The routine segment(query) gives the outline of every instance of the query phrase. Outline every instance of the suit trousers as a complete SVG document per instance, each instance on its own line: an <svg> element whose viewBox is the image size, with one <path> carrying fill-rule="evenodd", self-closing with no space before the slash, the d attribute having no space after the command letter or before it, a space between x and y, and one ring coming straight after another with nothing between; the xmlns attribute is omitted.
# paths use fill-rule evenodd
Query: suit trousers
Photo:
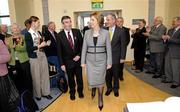
<svg viewBox="0 0 180 112"><path fill-rule="evenodd" d="M66 68L68 77L68 81L70 90L69 92L71 95L75 95L76 90L75 87L76 87L75 78L76 76L77 88L78 93L82 93L83 91L83 83L82 72L82 68L79 64L74 67L72 68Z"/></svg>
<svg viewBox="0 0 180 112"><path fill-rule="evenodd" d="M33 86L34 92L34 96L40 98L41 96L45 96L50 94L50 87L49 72L47 59L44 52L41 52L37 51L37 58L30 58L31 74L32 74Z"/></svg>
<svg viewBox="0 0 180 112"><path fill-rule="evenodd" d="M119 77L120 71L119 67L120 69L120 64L113 64L111 69L108 69L106 73L106 85L108 90L110 90L114 89L114 91L118 91L119 87ZM113 86L112 84L113 82Z"/></svg>
<svg viewBox="0 0 180 112"><path fill-rule="evenodd" d="M120 63L120 73L119 78L122 79L123 77L123 75L124 63Z"/></svg>
<svg viewBox="0 0 180 112"><path fill-rule="evenodd" d="M172 81L173 83L174 84L179 85L180 83L180 69L179 71L180 67L180 59L172 58L171 57L169 52L168 51L165 57L165 72L166 80L168 81Z"/></svg>

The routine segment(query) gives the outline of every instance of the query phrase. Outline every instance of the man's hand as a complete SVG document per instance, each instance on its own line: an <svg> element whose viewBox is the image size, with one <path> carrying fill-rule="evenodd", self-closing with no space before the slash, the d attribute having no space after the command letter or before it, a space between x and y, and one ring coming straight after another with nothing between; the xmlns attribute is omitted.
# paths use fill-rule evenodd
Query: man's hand
<svg viewBox="0 0 180 112"><path fill-rule="evenodd" d="M125 61L126 60L122 59L121 58L120 63L124 63Z"/></svg>
<svg viewBox="0 0 180 112"><path fill-rule="evenodd" d="M81 67L84 68L86 67L86 64L81 64Z"/></svg>
<svg viewBox="0 0 180 112"><path fill-rule="evenodd" d="M107 67L107 69L109 69L113 66L109 64L108 64Z"/></svg>
<svg viewBox="0 0 180 112"><path fill-rule="evenodd" d="M141 33L145 36L149 36L148 37L151 35L147 32L145 33Z"/></svg>
<svg viewBox="0 0 180 112"><path fill-rule="evenodd" d="M66 68L65 65L62 65L61 68L64 72L66 72Z"/></svg>
<svg viewBox="0 0 180 112"><path fill-rule="evenodd" d="M80 57L81 56L77 56L72 59L75 61L79 61Z"/></svg>

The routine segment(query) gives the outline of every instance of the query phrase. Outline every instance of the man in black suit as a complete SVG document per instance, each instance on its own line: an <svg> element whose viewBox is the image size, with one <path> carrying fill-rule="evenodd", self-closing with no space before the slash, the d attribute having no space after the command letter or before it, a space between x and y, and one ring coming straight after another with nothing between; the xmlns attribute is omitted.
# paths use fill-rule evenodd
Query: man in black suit
<svg viewBox="0 0 180 112"><path fill-rule="evenodd" d="M54 22L49 22L47 28L48 26L47 30L44 31L43 36L45 37L45 41L46 41L50 40L51 42L50 46L45 47L45 49L44 50L47 57L48 63L54 64L56 68L58 73L59 73L60 77L60 82L66 84L65 74L64 73L61 68L60 64L61 60L58 58L57 53L57 32L54 30L56 30L56 26Z"/></svg>
<svg viewBox="0 0 180 112"><path fill-rule="evenodd" d="M127 47L130 41L130 35L129 31L130 29L126 27L122 26L124 25L124 21L123 17L118 17L116 20L116 25L125 30L125 32L126 36L124 37L126 40L126 47ZM122 82L124 80L123 75L124 63L121 63L120 66L120 76L119 78Z"/></svg>
<svg viewBox="0 0 180 112"><path fill-rule="evenodd" d="M71 100L75 100L75 91L76 93L75 84L75 76L76 78L77 85L77 89L79 96L79 98L83 98L84 97L83 92L83 82L82 73L82 69L80 65L80 60L82 45L83 40L81 35L80 30L76 29L72 29L72 27L71 18L68 16L63 16L61 20L62 26L63 24L64 29L58 33L57 44L58 55L61 61L60 63L61 65L62 70L67 72L69 85L70 91L70 98Z"/></svg>
<svg viewBox="0 0 180 112"><path fill-rule="evenodd" d="M108 96L111 92L113 90L114 90L114 94L117 98L119 95L119 91L118 93L119 87L119 81L120 67L120 63L124 63L126 54L126 45L127 47L126 39L124 38L126 35L124 29L122 29L117 26L116 25L116 16L114 14L110 13L111 14L108 14L106 18L107 22L107 25L109 28L110 37L112 50L112 63L113 61L112 68L108 70L107 69L106 80L107 90L105 94L106 95ZM112 82L114 82L113 86L112 87ZM114 80L114 81L112 80L113 78Z"/></svg>

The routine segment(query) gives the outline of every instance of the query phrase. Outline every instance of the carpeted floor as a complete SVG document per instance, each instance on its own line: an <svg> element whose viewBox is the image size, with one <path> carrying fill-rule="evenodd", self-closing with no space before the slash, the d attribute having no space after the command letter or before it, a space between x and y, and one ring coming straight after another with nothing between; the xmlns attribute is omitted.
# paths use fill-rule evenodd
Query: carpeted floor
<svg viewBox="0 0 180 112"><path fill-rule="evenodd" d="M136 73L131 69L131 65L126 64L125 67L130 73L138 78L151 85L154 86L154 87L159 89L172 95L173 96L180 96L180 87L176 88L177 89L172 89L170 88L171 84L170 83L166 84L162 83L161 82L162 79L160 78L156 79L152 78L153 74L147 74L144 72L140 73ZM145 69L144 71L146 71Z"/></svg>
<svg viewBox="0 0 180 112"><path fill-rule="evenodd" d="M51 90L51 94L50 95L54 98L52 100L48 100L48 99L42 97L40 101L35 100L38 105L39 109L40 110L36 112L41 112L42 111L55 101L57 98L61 96L62 92L57 88L52 88Z"/></svg>

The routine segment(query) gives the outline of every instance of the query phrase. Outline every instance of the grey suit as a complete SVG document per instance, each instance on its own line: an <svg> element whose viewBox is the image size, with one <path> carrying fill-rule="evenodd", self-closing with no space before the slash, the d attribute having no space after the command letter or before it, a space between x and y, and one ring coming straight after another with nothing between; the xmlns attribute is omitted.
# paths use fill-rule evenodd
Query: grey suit
<svg viewBox="0 0 180 112"><path fill-rule="evenodd" d="M179 53L180 49L180 27L176 32L175 29L171 29L168 31L168 35L171 37L168 41L167 46L168 44L165 60L165 70L166 80L168 81L172 81L174 84L179 85L180 83L180 69L179 71L180 67L180 51Z"/></svg>
<svg viewBox="0 0 180 112"><path fill-rule="evenodd" d="M93 42L93 31L91 28L89 31L88 29L85 33L83 44L81 60L81 64L86 64L89 87L92 88L96 87L100 87L104 85L105 81L105 77L107 64L112 64L112 58L111 47L109 33L107 30L101 29L100 30L99 34L100 34L97 38L97 42L96 46Z"/></svg>
<svg viewBox="0 0 180 112"><path fill-rule="evenodd" d="M151 52L150 57L150 67L151 65L150 71L155 72L156 75L159 76L164 74L164 65L163 67L164 61L164 54L166 46L166 43L165 45L162 39L162 35L166 34L166 32L167 28L162 24L160 26L156 27L157 26L153 26L152 25L150 34L149 38L150 54Z"/></svg>
<svg viewBox="0 0 180 112"><path fill-rule="evenodd" d="M152 26L151 29L150 36L149 37L150 51L152 53L161 53L165 51L165 44L164 44L162 39L162 35L166 34L166 32L167 28L162 24L160 26L156 28L156 26Z"/></svg>

